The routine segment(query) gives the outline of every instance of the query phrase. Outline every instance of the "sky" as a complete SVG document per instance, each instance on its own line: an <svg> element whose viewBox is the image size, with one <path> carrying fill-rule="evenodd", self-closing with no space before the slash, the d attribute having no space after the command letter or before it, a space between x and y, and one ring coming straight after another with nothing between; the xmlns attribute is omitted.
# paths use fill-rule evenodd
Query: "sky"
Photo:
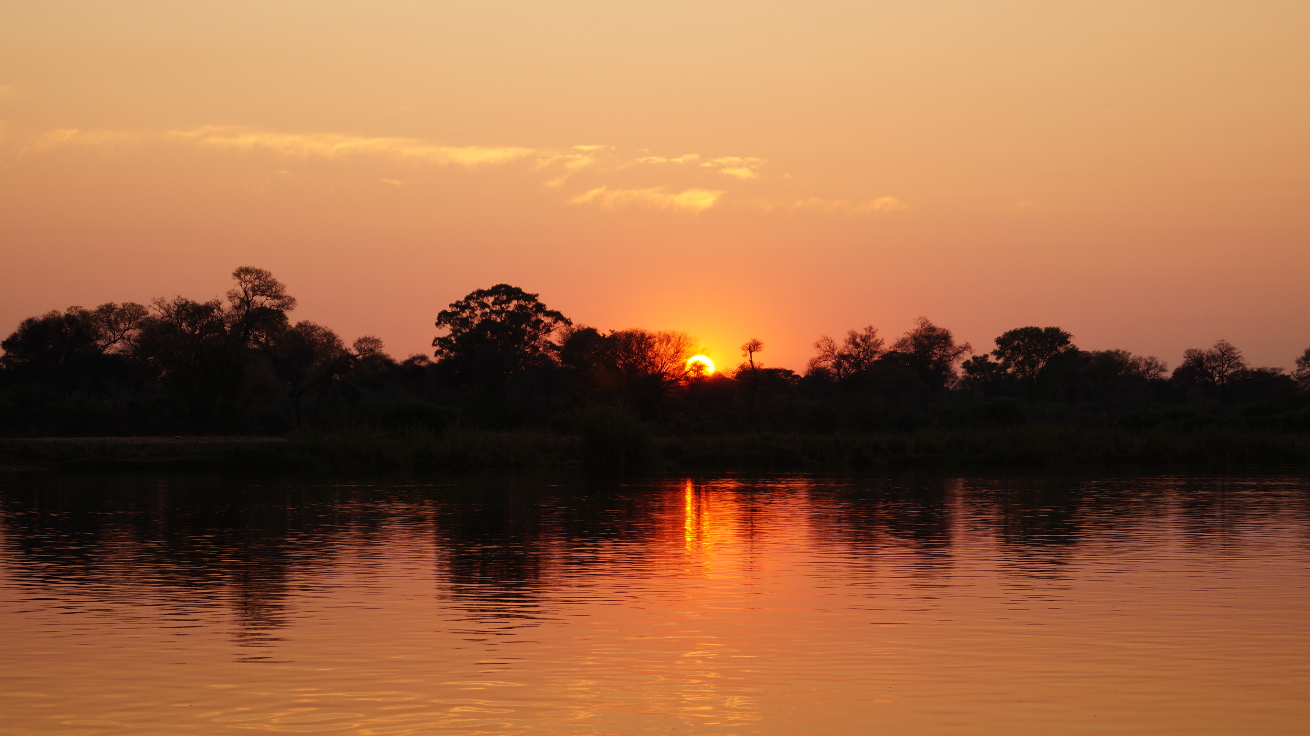
<svg viewBox="0 0 1310 736"><path fill-rule="evenodd" d="M347 340L377 334L395 357L429 351L437 312L470 291L504 282L522 287L581 325L686 330L722 365L740 361L739 344L760 338L765 364L802 369L817 338L872 324L892 340L923 315L985 352L1006 329L1028 325L1063 327L1083 349L1123 348L1178 364L1183 350L1229 339L1255 364L1289 367L1310 340L1310 2L1077 2L778 2L773 0L480 2L23 2L0 0L0 334L47 310L180 294L199 299L222 295L238 265L270 269L300 301L293 317L326 324Z"/></svg>

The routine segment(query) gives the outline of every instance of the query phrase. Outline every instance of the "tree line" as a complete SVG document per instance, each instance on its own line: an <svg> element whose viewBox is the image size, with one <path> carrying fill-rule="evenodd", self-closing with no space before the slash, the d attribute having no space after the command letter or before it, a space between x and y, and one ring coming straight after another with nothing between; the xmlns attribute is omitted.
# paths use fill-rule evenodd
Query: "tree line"
<svg viewBox="0 0 1310 736"><path fill-rule="evenodd" d="M1162 360L1121 350L1082 351L1069 332L1056 327L1019 327L996 337L994 350L982 352L955 340L951 331L921 317L902 335L888 340L873 326L849 330L841 339L821 335L803 373L765 364L765 345L756 338L742 343L740 365L711 374L689 360L699 349L684 332L637 329L604 330L576 323L529 292L504 283L471 292L436 315L433 354L393 359L377 337L364 336L347 345L333 330L309 321L291 321L297 301L269 271L245 266L233 272L234 285L222 299L157 298L150 305L107 303L91 309L76 306L26 319L0 345L0 431L7 435L273 434L308 428L372 426L391 430L465 428L574 430L599 416L621 416L672 432L855 432L1000 426L1033 422L1188 429L1220 423L1299 431L1310 429L1310 347L1295 360L1295 371L1250 366L1236 347L1223 340L1208 348L1189 349L1172 372Z"/></svg>

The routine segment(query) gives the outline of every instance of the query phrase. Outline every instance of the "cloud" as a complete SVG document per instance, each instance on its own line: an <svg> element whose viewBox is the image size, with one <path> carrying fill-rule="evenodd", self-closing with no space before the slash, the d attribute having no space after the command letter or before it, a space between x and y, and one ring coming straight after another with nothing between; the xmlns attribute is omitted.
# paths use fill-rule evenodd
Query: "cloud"
<svg viewBox="0 0 1310 736"><path fill-rule="evenodd" d="M84 131L77 129L59 129L38 136L33 143L24 150L38 153L64 147L82 147L102 149L112 153L120 150L125 147L139 143L142 137L137 134L121 131Z"/></svg>
<svg viewBox="0 0 1310 736"><path fill-rule="evenodd" d="M633 160L633 163L657 164L668 163L674 163L679 164L696 162L700 158L698 154L693 153L673 158L669 158L654 156L641 157Z"/></svg>
<svg viewBox="0 0 1310 736"><path fill-rule="evenodd" d="M541 151L542 156L538 159L536 168L541 169L557 164L561 164L567 169L574 171L594 164L597 160L594 156L583 153L557 153L546 151Z"/></svg>
<svg viewBox="0 0 1310 736"><path fill-rule="evenodd" d="M446 145L423 139L379 136L373 137L334 133L285 133L250 127L208 126L195 129L147 132L65 129L24 136L24 143L11 149L21 155L65 147L92 148L114 154L130 146L157 145L189 146L204 150L240 153L262 151L286 158L338 160L371 159L393 163L414 163L440 167L471 168L520 164L522 174L539 176L538 183L546 189L560 189L579 179L587 183L573 187L584 192L564 201L574 205L594 205L608 210L631 206L698 213L720 204L727 190L718 174L744 181L759 179L767 159L742 156L703 158L693 152L674 157L646 155L636 158L611 146L594 143L550 150L520 146ZM908 210L910 205L896 196L883 196L868 200L810 198L797 200L750 200L737 193L732 198L732 207L747 207L760 211L805 211L847 216L881 215ZM409 185L399 171L383 170L373 175L393 186ZM623 170L630 178L619 188L598 185L603 177ZM1041 209L1032 202L1015 203L1013 211L1026 212Z"/></svg>
<svg viewBox="0 0 1310 736"><path fill-rule="evenodd" d="M607 209L618 209L631 204L659 209L689 210L698 213L714 205L724 192L716 190L688 189L678 193L667 193L664 186L644 189L618 189L612 190L602 186L570 199L569 204L579 205L596 203Z"/></svg>
<svg viewBox="0 0 1310 736"><path fill-rule="evenodd" d="M854 211L859 212L877 212L882 213L908 210L910 206L898 198L889 196L884 196L866 202L856 207Z"/></svg>
<svg viewBox="0 0 1310 736"><path fill-rule="evenodd" d="M885 196L862 202L852 202L848 200L826 200L818 198L810 198L805 200L797 201L794 206L797 209L823 212L831 214L846 214L850 215L876 213L887 213L908 210L910 206L897 197Z"/></svg>
<svg viewBox="0 0 1310 736"><path fill-rule="evenodd" d="M720 173L742 179L754 179L759 178L760 174L756 171L752 169L744 167L727 167L718 170Z"/></svg>
<svg viewBox="0 0 1310 736"><path fill-rule="evenodd" d="M18 97L23 91L23 89L17 85L8 84L6 85L0 85L0 103Z"/></svg>
<svg viewBox="0 0 1310 736"><path fill-rule="evenodd" d="M701 164L701 166L715 169L720 173L742 179L756 179L760 177L758 169L764 164L764 160L759 158L730 156L715 158Z"/></svg>
<svg viewBox="0 0 1310 736"><path fill-rule="evenodd" d="M327 133L288 134L255 129L211 126L186 131L170 131L165 135L169 139L222 150L248 151L265 150L288 156L334 159L362 155L381 156L399 160L425 162L440 166L457 165L468 167L505 164L536 154L536 149L519 147L465 146L444 146L416 139L387 137L367 137Z"/></svg>

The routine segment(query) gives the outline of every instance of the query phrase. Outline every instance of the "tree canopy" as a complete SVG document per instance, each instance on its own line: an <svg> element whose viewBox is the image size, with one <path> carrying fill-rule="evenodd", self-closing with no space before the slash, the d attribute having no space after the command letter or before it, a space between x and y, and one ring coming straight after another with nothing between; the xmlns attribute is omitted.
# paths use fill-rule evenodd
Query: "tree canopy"
<svg viewBox="0 0 1310 736"><path fill-rule="evenodd" d="M433 339L435 358L467 378L503 383L535 367L546 367L556 363L560 346L552 339L559 330L572 324L561 312L549 308L539 300L537 295L508 284L498 284L487 289L479 289L452 303L438 314L435 326L448 332Z"/></svg>
<svg viewBox="0 0 1310 736"><path fill-rule="evenodd" d="M997 347L992 353L1006 370L1022 380L1034 380L1052 358L1072 348L1072 334L1056 327L1048 327L1042 328L1030 326L1010 330L995 339Z"/></svg>

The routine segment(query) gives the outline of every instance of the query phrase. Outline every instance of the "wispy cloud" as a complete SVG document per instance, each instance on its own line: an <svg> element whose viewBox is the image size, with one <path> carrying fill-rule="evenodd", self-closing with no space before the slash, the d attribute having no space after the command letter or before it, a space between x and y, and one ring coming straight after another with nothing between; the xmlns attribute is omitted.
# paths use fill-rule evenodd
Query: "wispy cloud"
<svg viewBox="0 0 1310 736"><path fill-rule="evenodd" d="M325 158L332 159L363 155L382 156L402 160L418 161L444 166L453 164L468 167L509 163L538 153L535 149L509 146L446 146L416 139L389 137L368 137L328 133L287 134L254 129L210 126L191 130L169 131L167 138L216 149L244 151L265 150L288 156Z"/></svg>
<svg viewBox="0 0 1310 736"><path fill-rule="evenodd" d="M65 147L73 147L92 148L111 153L118 152L125 148L139 143L142 139L141 135L124 131L101 130L85 131L78 129L59 129L39 135L24 151L39 153Z"/></svg>
<svg viewBox="0 0 1310 736"><path fill-rule="evenodd" d="M414 184L394 164L472 168L517 164L519 174L534 178L546 188L572 190L561 195L567 204L616 209L632 206L667 211L699 213L721 204L730 187L719 174L744 182L759 179L767 159L744 156L703 157L693 152L665 158L640 149L640 157L608 145L586 144L554 149L518 146L450 145L424 139L315 132L281 132L251 127L207 126L193 129L145 132L66 129L25 135L20 143L10 136L6 141L17 156L60 148L85 148L113 154L144 145L184 146L199 150L233 153L264 152L281 158L374 162L373 180L399 187ZM732 194L731 206L763 212L806 211L838 215L885 214L909 209L909 205L897 197L885 196L865 201L845 199L821 199L781 200L738 192Z"/></svg>
<svg viewBox="0 0 1310 736"><path fill-rule="evenodd" d="M741 179L758 179L760 175L758 169L764 164L764 160L759 158L730 156L711 159L701 164L703 167L715 169L720 173Z"/></svg>
<svg viewBox="0 0 1310 736"><path fill-rule="evenodd" d="M22 93L23 89L17 85L9 84L0 85L0 103L17 97Z"/></svg>
<svg viewBox="0 0 1310 736"><path fill-rule="evenodd" d="M850 215L878 213L887 213L908 210L910 206L898 197L885 196L862 202L853 202L849 200L830 200L815 198L797 201L793 206L799 210L816 211L831 214L846 214Z"/></svg>
<svg viewBox="0 0 1310 736"><path fill-rule="evenodd" d="M687 210L698 213L712 206L725 192L716 190L689 189L676 193L667 193L664 186L644 189L612 189L602 186L572 198L569 203L575 205L596 204L607 209L616 209L631 205L635 205L665 210Z"/></svg>
<svg viewBox="0 0 1310 736"><path fill-rule="evenodd" d="M699 160L699 155L694 153L682 155L678 157L670 158L655 156L647 156L634 159L632 163L647 164L657 164L670 163L679 164L692 163Z"/></svg>

